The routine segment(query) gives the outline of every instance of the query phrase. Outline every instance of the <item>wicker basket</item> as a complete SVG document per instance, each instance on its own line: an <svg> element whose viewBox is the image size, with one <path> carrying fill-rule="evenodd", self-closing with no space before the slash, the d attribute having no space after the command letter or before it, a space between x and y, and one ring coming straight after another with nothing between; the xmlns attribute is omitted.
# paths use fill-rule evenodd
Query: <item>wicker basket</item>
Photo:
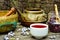
<svg viewBox="0 0 60 40"><path fill-rule="evenodd" d="M0 33L2 33L10 31L15 29L17 24L18 18L17 12L16 14L9 15L11 16L4 17L4 15L9 11L0 11Z"/></svg>

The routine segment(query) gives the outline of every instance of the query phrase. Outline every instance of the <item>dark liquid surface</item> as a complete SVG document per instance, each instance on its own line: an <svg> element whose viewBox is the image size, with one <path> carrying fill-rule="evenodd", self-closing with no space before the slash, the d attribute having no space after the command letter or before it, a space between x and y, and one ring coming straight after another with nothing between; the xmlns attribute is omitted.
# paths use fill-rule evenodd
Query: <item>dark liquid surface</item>
<svg viewBox="0 0 60 40"><path fill-rule="evenodd" d="M45 28L47 26L41 25L34 25L31 27L40 28Z"/></svg>

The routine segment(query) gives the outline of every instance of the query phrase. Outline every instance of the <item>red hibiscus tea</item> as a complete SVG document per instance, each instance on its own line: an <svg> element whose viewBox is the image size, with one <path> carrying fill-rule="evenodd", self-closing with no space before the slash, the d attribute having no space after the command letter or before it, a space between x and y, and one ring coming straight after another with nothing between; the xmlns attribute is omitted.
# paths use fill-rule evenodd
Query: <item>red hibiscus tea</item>
<svg viewBox="0 0 60 40"><path fill-rule="evenodd" d="M31 27L40 28L45 28L47 26L43 25L34 25Z"/></svg>

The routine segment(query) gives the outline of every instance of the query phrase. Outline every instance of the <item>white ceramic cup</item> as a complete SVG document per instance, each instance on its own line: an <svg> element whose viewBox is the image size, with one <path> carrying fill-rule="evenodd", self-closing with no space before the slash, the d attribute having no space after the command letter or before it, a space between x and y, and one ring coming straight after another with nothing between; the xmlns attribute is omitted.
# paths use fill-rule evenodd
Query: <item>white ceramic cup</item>
<svg viewBox="0 0 60 40"><path fill-rule="evenodd" d="M31 35L38 39L40 39L48 35L48 25L46 24L38 23L34 23L36 24L31 24L30 27L30 31ZM40 25L40 27L32 27L35 25ZM45 26L46 27L41 27L41 26Z"/></svg>

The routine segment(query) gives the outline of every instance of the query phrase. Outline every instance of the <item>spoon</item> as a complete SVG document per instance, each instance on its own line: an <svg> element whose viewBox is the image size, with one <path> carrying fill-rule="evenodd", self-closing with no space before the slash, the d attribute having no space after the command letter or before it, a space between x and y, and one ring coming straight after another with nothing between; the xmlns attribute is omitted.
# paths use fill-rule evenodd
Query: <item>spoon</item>
<svg viewBox="0 0 60 40"><path fill-rule="evenodd" d="M13 7L11 9L5 16L9 16L17 10Z"/></svg>
<svg viewBox="0 0 60 40"><path fill-rule="evenodd" d="M59 22L60 18L59 20L58 8L57 9L57 4L53 5L55 6L55 10L56 16L56 23Z"/></svg>

